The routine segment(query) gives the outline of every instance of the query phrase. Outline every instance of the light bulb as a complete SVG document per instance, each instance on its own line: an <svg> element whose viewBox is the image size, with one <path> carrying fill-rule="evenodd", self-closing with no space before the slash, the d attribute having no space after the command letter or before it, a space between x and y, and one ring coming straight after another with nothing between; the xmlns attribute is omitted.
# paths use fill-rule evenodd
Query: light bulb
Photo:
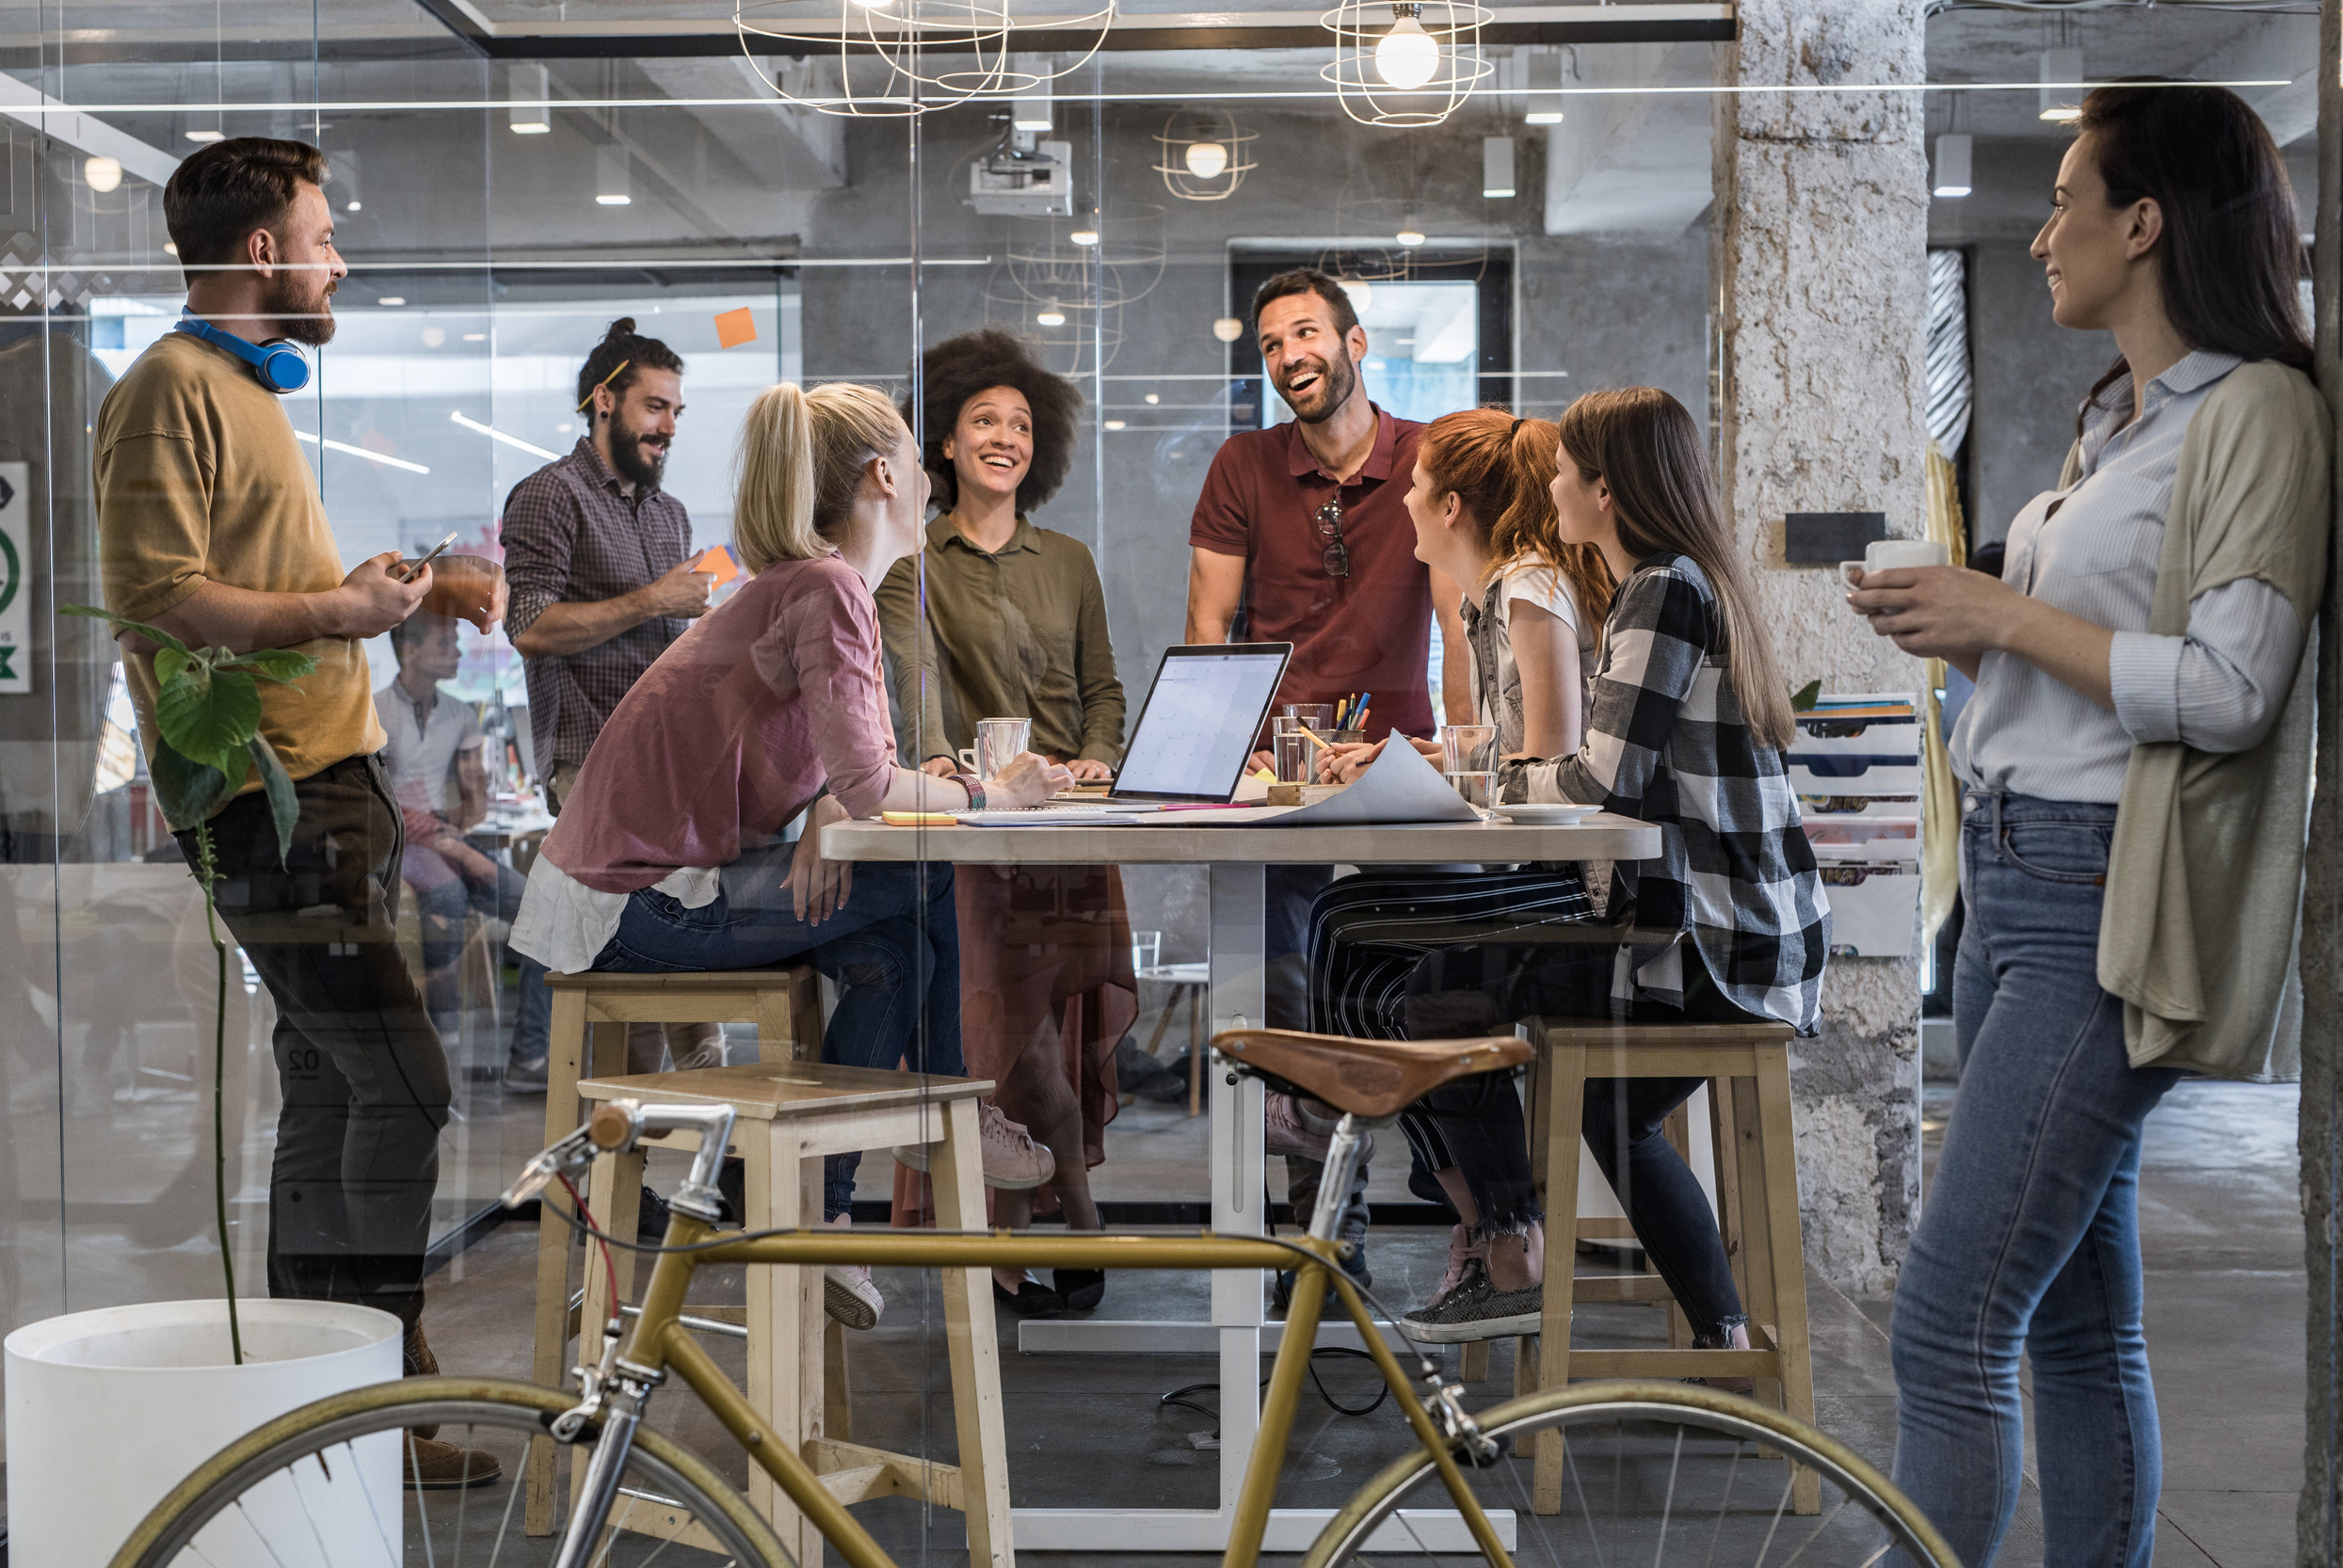
<svg viewBox="0 0 2343 1568"><path fill-rule="evenodd" d="M889 8L893 0L856 0L864 9L882 10Z"/></svg>
<svg viewBox="0 0 2343 1568"><path fill-rule="evenodd" d="M624 206L631 205L631 197L624 194L607 193L599 195L594 199L598 204L608 206Z"/></svg>
<svg viewBox="0 0 2343 1568"><path fill-rule="evenodd" d="M1424 31L1419 19L1420 6L1400 3L1393 8L1396 19L1390 30L1376 42L1375 53L1376 71L1387 85L1404 91L1422 88L1438 72L1441 52L1436 41Z"/></svg>
<svg viewBox="0 0 2343 1568"><path fill-rule="evenodd" d="M345 211L349 213L357 213L362 211L362 202L357 200L351 200L345 205Z"/></svg>
<svg viewBox="0 0 2343 1568"><path fill-rule="evenodd" d="M113 157L94 154L87 159L84 169L86 183L93 192L108 193L120 187L123 177L122 165Z"/></svg>
<svg viewBox="0 0 2343 1568"><path fill-rule="evenodd" d="M1244 334L1244 325L1243 319L1232 317L1220 317L1213 321L1212 330L1215 339L1224 344L1233 344Z"/></svg>
<svg viewBox="0 0 2343 1568"><path fill-rule="evenodd" d="M1203 140L1190 143L1184 153L1184 162L1190 174L1200 180L1215 180L1226 172L1229 160L1227 147L1216 140Z"/></svg>
<svg viewBox="0 0 2343 1568"><path fill-rule="evenodd" d="M1103 427L1109 431L1120 431L1127 427L1125 421L1114 419L1103 421Z"/></svg>
<svg viewBox="0 0 2343 1568"><path fill-rule="evenodd" d="M1411 223L1403 227L1395 236L1396 242L1403 247L1417 247L1425 243L1427 236Z"/></svg>
<svg viewBox="0 0 2343 1568"><path fill-rule="evenodd" d="M1099 233L1095 230L1083 229L1071 232L1068 236L1070 243L1082 247L1094 247L1099 243Z"/></svg>
<svg viewBox="0 0 2343 1568"><path fill-rule="evenodd" d="M215 143L226 139L223 131L213 129L206 130L191 130L185 133L186 139L191 142L201 144Z"/></svg>
<svg viewBox="0 0 2343 1568"><path fill-rule="evenodd" d="M2080 119L2081 111L2079 106L2062 104L2041 110L2038 117L2041 120L2060 123L2071 123Z"/></svg>
<svg viewBox="0 0 2343 1568"><path fill-rule="evenodd" d="M1053 301L1044 307L1036 315L1035 320L1041 326L1052 328L1064 325L1066 318L1063 312Z"/></svg>

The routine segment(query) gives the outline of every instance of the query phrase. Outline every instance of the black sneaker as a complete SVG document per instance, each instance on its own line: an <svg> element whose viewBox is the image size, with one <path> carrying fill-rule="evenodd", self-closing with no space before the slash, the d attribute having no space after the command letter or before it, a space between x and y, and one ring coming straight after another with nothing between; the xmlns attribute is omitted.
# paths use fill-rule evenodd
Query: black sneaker
<svg viewBox="0 0 2343 1568"><path fill-rule="evenodd" d="M1539 1334L1542 1326L1543 1293L1541 1285L1512 1292L1495 1289L1484 1266L1474 1258L1456 1286L1447 1295L1403 1316L1404 1327L1412 1337L1429 1343L1458 1343Z"/></svg>
<svg viewBox="0 0 2343 1568"><path fill-rule="evenodd" d="M1342 1269L1361 1288L1372 1288L1373 1277L1366 1260L1364 1237L1351 1240L1350 1252L1341 1258ZM1282 1270L1277 1272L1272 1289L1273 1309L1282 1312L1289 1310L1294 1284L1298 1273L1298 1270ZM1329 1281L1322 1307L1322 1314L1333 1310L1337 1300L1333 1286Z"/></svg>
<svg viewBox="0 0 2343 1568"><path fill-rule="evenodd" d="M646 1185L641 1190L635 1240L641 1243L656 1245L664 1241L668 1225L670 1211L667 1202L657 1192Z"/></svg>

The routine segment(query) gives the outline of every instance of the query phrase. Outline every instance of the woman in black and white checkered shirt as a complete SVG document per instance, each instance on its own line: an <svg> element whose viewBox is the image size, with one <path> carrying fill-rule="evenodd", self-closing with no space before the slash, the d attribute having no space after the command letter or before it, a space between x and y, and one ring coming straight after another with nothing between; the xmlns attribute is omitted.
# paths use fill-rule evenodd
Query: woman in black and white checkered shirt
<svg viewBox="0 0 2343 1568"><path fill-rule="evenodd" d="M1583 397L1561 421L1562 462L1552 488L1563 540L1597 547L1617 581L1588 698L1583 740L1573 755L1506 760L1501 784L1504 801L1591 804L1661 827L1660 856L1616 865L1608 917L1659 938L1628 946L1506 939L1503 931L1428 952L1408 978L1399 1023L1409 1037L1486 1033L1537 1015L1731 1021L1768 1017L1813 1032L1828 941L1828 910L1783 759L1794 730L1786 689L1710 484L1699 429L1668 393L1639 387ZM1450 1085L1420 1103L1456 1161L1484 1251L1440 1298L1408 1315L1411 1332L1438 1342L1536 1333L1542 1307L1542 1228L1518 1097L1510 1081L1474 1079ZM1707 1198L1661 1129L1700 1080L1600 1080L1587 1084L1584 1132L1644 1245L1706 1346L1746 1345L1745 1321Z"/></svg>

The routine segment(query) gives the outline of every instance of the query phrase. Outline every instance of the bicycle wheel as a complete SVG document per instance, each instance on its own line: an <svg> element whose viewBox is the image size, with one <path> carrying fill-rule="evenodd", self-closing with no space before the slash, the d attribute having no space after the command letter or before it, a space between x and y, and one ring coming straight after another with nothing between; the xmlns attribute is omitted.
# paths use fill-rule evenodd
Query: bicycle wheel
<svg viewBox="0 0 2343 1568"><path fill-rule="evenodd" d="M1895 1560L1941 1568L1959 1568L1958 1560L1922 1514L1860 1457L1819 1432L1753 1401L1678 1383L1593 1383L1523 1398L1476 1413L1484 1432L1502 1443L1499 1458L1463 1472L1484 1511L1512 1511L1515 1562L1524 1565L1799 1564L1820 1568L1864 1568ZM1367 1568L1388 1553L1461 1563L1480 1560L1430 1456L1417 1448L1369 1481L1315 1540L1303 1568ZM1559 1506L1543 1514L1533 1509L1535 1454L1541 1440L1559 1444ZM1792 1466L1804 1467L1819 1480L1820 1511L1800 1512Z"/></svg>
<svg viewBox="0 0 2343 1568"><path fill-rule="evenodd" d="M211 1458L156 1505L114 1557L111 1568L230 1568L246 1564L327 1568L425 1568L456 1562L496 1568L543 1568L555 1560L568 1514L571 1448L556 1448L555 1534L532 1538L524 1531L524 1460L528 1444L576 1400L555 1391L515 1383L438 1376L376 1385L312 1403L259 1429ZM637 1429L606 1533L589 1559L600 1567L627 1568L651 1559L682 1568L730 1563L746 1568L794 1568L769 1528L705 1462L655 1432ZM407 1490L402 1482L403 1434L437 1424L439 1440L493 1454L503 1468L493 1482L443 1490Z"/></svg>

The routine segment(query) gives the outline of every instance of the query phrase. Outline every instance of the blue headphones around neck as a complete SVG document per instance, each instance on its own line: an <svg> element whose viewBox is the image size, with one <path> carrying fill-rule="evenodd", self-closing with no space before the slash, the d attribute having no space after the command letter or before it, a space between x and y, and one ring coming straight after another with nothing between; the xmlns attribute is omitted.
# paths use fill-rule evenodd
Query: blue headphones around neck
<svg viewBox="0 0 2343 1568"><path fill-rule="evenodd" d="M282 395L299 391L308 384L311 373L308 361L290 342L281 341L258 345L217 328L189 313L181 317L175 328L223 349L250 365L257 379L271 392Z"/></svg>

